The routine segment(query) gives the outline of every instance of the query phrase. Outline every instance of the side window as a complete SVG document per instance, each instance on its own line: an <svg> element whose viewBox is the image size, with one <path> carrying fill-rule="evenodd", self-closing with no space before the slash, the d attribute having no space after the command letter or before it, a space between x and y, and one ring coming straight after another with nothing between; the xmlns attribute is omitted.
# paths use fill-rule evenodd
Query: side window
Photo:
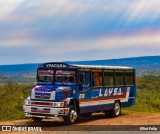
<svg viewBox="0 0 160 134"><path fill-rule="evenodd" d="M92 70L92 86L102 86L102 77L103 73L102 75L102 70Z"/></svg>
<svg viewBox="0 0 160 134"><path fill-rule="evenodd" d="M91 75L89 71L81 71L83 72L79 72L79 90L82 90L80 91L86 90L90 87L90 83Z"/></svg>
<svg viewBox="0 0 160 134"><path fill-rule="evenodd" d="M134 71L132 70L127 70L129 71L125 71L125 84L128 85L134 85Z"/></svg>
<svg viewBox="0 0 160 134"><path fill-rule="evenodd" d="M124 77L125 75L124 70L116 70L115 73L115 82L116 86L121 86L125 84L124 81Z"/></svg>
<svg viewBox="0 0 160 134"><path fill-rule="evenodd" d="M104 70L104 86L114 86L114 71L112 70Z"/></svg>

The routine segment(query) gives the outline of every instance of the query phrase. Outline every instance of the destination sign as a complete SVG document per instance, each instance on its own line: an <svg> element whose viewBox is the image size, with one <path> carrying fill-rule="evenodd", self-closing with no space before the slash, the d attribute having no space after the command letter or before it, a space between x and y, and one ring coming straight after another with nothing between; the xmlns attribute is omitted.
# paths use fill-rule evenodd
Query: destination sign
<svg viewBox="0 0 160 134"><path fill-rule="evenodd" d="M57 63L48 63L44 65L46 66L44 67L51 68L67 68L68 66L68 65L60 63L55 64Z"/></svg>

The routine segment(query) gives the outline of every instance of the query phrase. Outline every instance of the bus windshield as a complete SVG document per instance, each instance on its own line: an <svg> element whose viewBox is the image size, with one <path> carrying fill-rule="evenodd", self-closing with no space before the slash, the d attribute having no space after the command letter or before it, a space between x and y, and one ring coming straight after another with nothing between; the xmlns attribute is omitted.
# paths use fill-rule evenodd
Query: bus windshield
<svg viewBox="0 0 160 134"><path fill-rule="evenodd" d="M56 70L55 75L55 84L58 85L76 85L76 71L74 70L65 70L59 69L61 70Z"/></svg>
<svg viewBox="0 0 160 134"><path fill-rule="evenodd" d="M37 71L37 82L40 84L48 84L63 85L76 85L76 71L74 70L68 70L64 69L66 70L62 69L64 70L60 69L54 70L48 69L50 70L43 70L41 69ZM55 73L55 77L54 75Z"/></svg>
<svg viewBox="0 0 160 134"><path fill-rule="evenodd" d="M38 73L37 77L38 77L37 81L38 79L38 82L46 82L46 85L48 83L49 84L53 84L53 82L54 70L38 70L37 74Z"/></svg>

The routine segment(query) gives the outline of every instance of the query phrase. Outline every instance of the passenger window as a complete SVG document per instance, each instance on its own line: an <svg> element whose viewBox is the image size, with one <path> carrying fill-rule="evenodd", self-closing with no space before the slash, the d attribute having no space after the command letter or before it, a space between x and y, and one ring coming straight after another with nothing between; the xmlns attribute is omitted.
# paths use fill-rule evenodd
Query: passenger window
<svg viewBox="0 0 160 134"><path fill-rule="evenodd" d="M104 86L114 86L114 71L112 70L104 70Z"/></svg>
<svg viewBox="0 0 160 134"><path fill-rule="evenodd" d="M124 78L125 74L123 70L116 70L115 73L115 82L116 86L121 86L125 84L124 82Z"/></svg>
<svg viewBox="0 0 160 134"><path fill-rule="evenodd" d="M92 86L102 86L103 82L102 84L102 70L92 70Z"/></svg>
<svg viewBox="0 0 160 134"><path fill-rule="evenodd" d="M128 85L134 85L134 71L132 70L127 70L129 71L125 71L125 84Z"/></svg>
<svg viewBox="0 0 160 134"><path fill-rule="evenodd" d="M102 77L94 77L93 76L92 81L93 86L102 86Z"/></svg>

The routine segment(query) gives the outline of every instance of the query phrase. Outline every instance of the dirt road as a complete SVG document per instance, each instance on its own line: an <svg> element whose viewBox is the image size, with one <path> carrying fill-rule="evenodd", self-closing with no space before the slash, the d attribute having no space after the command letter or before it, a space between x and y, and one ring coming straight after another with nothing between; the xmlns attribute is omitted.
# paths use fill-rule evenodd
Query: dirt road
<svg viewBox="0 0 160 134"><path fill-rule="evenodd" d="M131 113L129 114L123 114L119 117L115 118L105 118L104 114L95 114L90 117L85 117L87 118L82 117L79 119L79 123L73 125L65 126L62 121L63 120L44 120L41 122L37 122L39 123L34 122L30 119L26 119L11 121L4 122L0 122L0 125L16 125L35 126L41 126L42 128L42 130L55 131L53 130L59 131L66 130L64 131L77 130L75 131L80 130L99 130L99 131L103 129L103 127L114 125L118 127L120 127L119 125L127 125L127 127L131 125L143 125L141 126L147 125L151 125L160 126L160 113L153 113L155 114L149 113ZM114 127L111 129L115 129ZM123 126L124 129L125 126Z"/></svg>

